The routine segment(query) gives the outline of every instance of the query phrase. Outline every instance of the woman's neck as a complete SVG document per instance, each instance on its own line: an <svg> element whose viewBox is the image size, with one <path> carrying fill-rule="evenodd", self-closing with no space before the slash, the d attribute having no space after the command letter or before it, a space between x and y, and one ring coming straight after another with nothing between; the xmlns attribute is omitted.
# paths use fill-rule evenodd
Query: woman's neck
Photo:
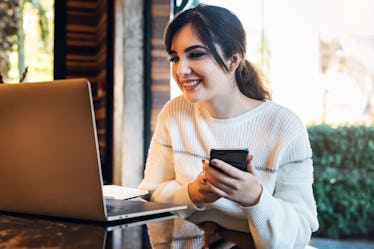
<svg viewBox="0 0 374 249"><path fill-rule="evenodd" d="M225 119L232 118L253 109L262 103L262 101L252 99L246 96L241 93L237 94L234 94L228 98L229 97L221 98L216 98L216 99L200 103L204 109L206 109L211 117L218 119Z"/></svg>

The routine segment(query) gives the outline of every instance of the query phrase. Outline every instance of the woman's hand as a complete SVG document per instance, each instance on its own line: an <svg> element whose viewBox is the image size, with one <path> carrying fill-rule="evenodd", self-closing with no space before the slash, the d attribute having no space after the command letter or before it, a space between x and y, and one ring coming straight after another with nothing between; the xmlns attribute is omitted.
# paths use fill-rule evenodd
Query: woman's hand
<svg viewBox="0 0 374 249"><path fill-rule="evenodd" d="M211 163L216 167L222 170L222 172L209 166L208 162L204 160L204 175L207 181L205 184L207 188L206 192L210 192L210 195L214 195L226 198L235 202L242 206L251 206L257 204L260 198L262 191L262 186L257 179L255 175L255 171L252 165L252 156L249 155L247 165L247 172L242 171L220 160L216 159L212 159Z"/></svg>
<svg viewBox="0 0 374 249"><path fill-rule="evenodd" d="M205 171L202 171L195 180L188 185L188 190L191 200L195 203L193 204L209 203L213 202L220 198L220 196L213 192L211 190L210 184L208 184L205 174ZM204 161L203 159L203 165L204 163L205 159Z"/></svg>

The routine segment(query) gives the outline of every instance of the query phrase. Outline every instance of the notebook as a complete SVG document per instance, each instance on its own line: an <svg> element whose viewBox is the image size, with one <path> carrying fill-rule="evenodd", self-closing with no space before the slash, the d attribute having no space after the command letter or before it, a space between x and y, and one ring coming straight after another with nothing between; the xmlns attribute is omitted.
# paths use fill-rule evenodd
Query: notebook
<svg viewBox="0 0 374 249"><path fill-rule="evenodd" d="M103 193L103 181L101 171L100 158L90 83L87 79L67 79L48 82L9 84L0 84L0 211L23 213L99 221L112 221L186 209L186 206L152 202L136 199L124 200L116 198L105 199Z"/></svg>

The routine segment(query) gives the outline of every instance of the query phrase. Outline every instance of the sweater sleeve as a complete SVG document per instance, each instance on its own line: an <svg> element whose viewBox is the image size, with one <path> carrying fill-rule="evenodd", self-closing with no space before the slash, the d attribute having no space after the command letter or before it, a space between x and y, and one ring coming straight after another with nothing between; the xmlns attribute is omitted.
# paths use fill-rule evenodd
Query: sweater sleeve
<svg viewBox="0 0 374 249"><path fill-rule="evenodd" d="M175 174L173 166L173 153L171 147L165 146L153 141L152 140L143 180L139 186L140 189L144 189L149 191L151 195L151 200L157 202L170 203L184 205L188 205L186 210L177 211L178 215L185 218L189 216L194 212L198 210L202 210L202 206L197 207L192 201L188 193L188 184L180 184L175 178Z"/></svg>
<svg viewBox="0 0 374 249"><path fill-rule="evenodd" d="M188 183L182 183L176 179L175 169L174 154L175 154L171 145L170 131L168 126L170 117L170 105L166 105L160 113L157 122L157 126L150 145L143 179L139 186L140 189L144 189L149 191L151 196L152 201L167 203L171 203L179 205L187 205L187 210L178 211L178 215L182 217L187 217L197 210L202 210L203 206L199 207L194 204L191 199L188 192Z"/></svg>
<svg viewBox="0 0 374 249"><path fill-rule="evenodd" d="M279 167L277 173L277 178L274 193L269 193L265 188L258 204L250 207L242 207L247 217L249 225L255 244L256 248L303 248L308 244L312 232L318 230L318 224L316 208L312 187L313 177L313 166L309 141L307 135L306 129L303 128L298 131L284 148L278 155L278 161L283 162Z"/></svg>

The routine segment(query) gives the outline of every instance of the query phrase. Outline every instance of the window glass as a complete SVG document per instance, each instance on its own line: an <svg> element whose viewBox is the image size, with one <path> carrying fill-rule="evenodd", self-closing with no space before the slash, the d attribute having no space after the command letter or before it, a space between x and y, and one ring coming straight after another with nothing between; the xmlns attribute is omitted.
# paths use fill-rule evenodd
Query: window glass
<svg viewBox="0 0 374 249"><path fill-rule="evenodd" d="M27 0L21 1L5 0L0 2L0 37L2 42L0 42L0 56L2 63L0 63L0 72L5 83L13 83L21 81L27 82L30 81L41 81L53 79L53 59L54 15L54 1L46 0Z"/></svg>
<svg viewBox="0 0 374 249"><path fill-rule="evenodd" d="M371 25L374 21L374 16L371 12L374 8L374 1L368 0L347 1L329 0L302 1L294 0L237 0L233 1L225 0L203 0L199 2L226 7L233 11L241 20L247 32L248 59L260 68L271 85L274 101L287 107L294 111L308 124L328 123L333 125L350 124L374 124L373 98L374 90L374 30ZM172 97L180 93L172 81Z"/></svg>

